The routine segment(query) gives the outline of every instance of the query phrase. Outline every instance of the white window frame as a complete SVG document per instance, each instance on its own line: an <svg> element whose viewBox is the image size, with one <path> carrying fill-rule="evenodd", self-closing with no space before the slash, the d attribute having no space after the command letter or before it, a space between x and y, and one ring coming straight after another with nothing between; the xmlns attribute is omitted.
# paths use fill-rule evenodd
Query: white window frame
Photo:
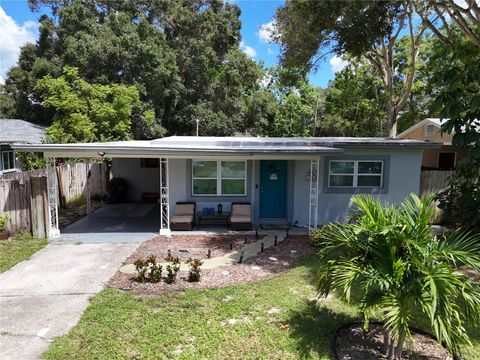
<svg viewBox="0 0 480 360"><path fill-rule="evenodd" d="M344 188L349 189L353 188L372 189L378 189L383 188L384 176L384 172L385 162L382 160L370 159L372 160L361 160L346 159L342 160L330 160L328 168L328 188ZM381 173L377 174L358 173L358 165L363 162L379 162L382 164L381 169ZM354 169L353 173L331 173L331 164L336 162L354 162ZM353 176L353 186L339 186L331 185L330 181L332 175L337 176L335 175L342 176ZM376 177L380 176L380 186L358 186L358 176L374 176Z"/></svg>
<svg viewBox="0 0 480 360"><path fill-rule="evenodd" d="M2 160L2 170L4 173L8 172L12 172L17 170L16 163L15 155L13 150L7 150L1 152ZM9 154L8 158L9 168L5 168L4 154L8 154L7 153ZM10 153L11 155L12 160L13 158L13 164L10 164Z"/></svg>
<svg viewBox="0 0 480 360"><path fill-rule="evenodd" d="M199 197L237 197L246 196L247 182L247 167L246 160L220 160L192 159L191 164L191 192L192 196ZM222 174L221 173L221 162L243 162L244 166L244 177L224 178L230 180L244 180L244 190L242 194L222 194L221 189ZM216 171L216 177L194 177L193 166L195 161L213 162L217 162ZM196 194L194 191L194 180L216 180L217 184L217 194Z"/></svg>
<svg viewBox="0 0 480 360"><path fill-rule="evenodd" d="M433 137L435 134L435 125L429 124L428 123L425 127L425 136L428 137ZM429 129L433 129L432 133L430 135L429 130Z"/></svg>

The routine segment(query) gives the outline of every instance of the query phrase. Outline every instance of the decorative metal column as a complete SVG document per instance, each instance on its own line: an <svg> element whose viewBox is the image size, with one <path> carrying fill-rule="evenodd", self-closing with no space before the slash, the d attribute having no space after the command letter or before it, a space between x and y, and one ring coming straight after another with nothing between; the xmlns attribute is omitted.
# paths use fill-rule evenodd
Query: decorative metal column
<svg viewBox="0 0 480 360"><path fill-rule="evenodd" d="M311 160L310 167L310 182L309 205L309 233L317 228L318 224L318 201L319 179L319 159L314 159L316 160Z"/></svg>
<svg viewBox="0 0 480 360"><path fill-rule="evenodd" d="M90 182L91 173L90 166L90 160L88 159L86 159L86 214L88 217L91 213L91 201Z"/></svg>
<svg viewBox="0 0 480 360"><path fill-rule="evenodd" d="M47 193L48 197L49 217L49 224L48 237L59 237L60 233L58 221L58 185L56 169L55 162L55 158L46 158L47 166Z"/></svg>
<svg viewBox="0 0 480 360"><path fill-rule="evenodd" d="M160 165L160 220L160 235L171 236L170 224L169 219L169 182L168 175L169 177L168 164L168 159L164 158L159 159Z"/></svg>

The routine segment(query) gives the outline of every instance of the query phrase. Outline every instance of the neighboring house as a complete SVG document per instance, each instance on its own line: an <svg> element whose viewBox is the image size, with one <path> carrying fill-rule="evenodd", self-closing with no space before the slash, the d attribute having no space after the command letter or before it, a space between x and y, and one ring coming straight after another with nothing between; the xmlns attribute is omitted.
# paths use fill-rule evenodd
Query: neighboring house
<svg viewBox="0 0 480 360"><path fill-rule="evenodd" d="M304 225L313 228L332 221L344 221L352 204L351 199L354 194L372 194L384 201L399 203L412 192L418 194L422 156L422 151L441 146L432 142L376 138L266 138L244 137L203 137L174 136L150 141L132 141L97 143L24 145L16 144L14 148L27 151L41 151L47 159L49 187L55 186L54 158L79 157L101 159L104 155L112 159L112 176L126 179L128 186L128 197L130 201L140 201L142 193L161 193L160 233L170 234L170 220L177 202L194 201L197 205L197 210L207 207L216 208L220 203L227 212L233 202L249 202L252 207L254 224L286 223ZM51 220L51 234L58 234L58 227L53 216ZM54 198L50 203L52 214L56 214L56 203Z"/></svg>
<svg viewBox="0 0 480 360"><path fill-rule="evenodd" d="M20 165L15 157L14 152L10 145L16 143L40 144L45 134L45 127L22 120L16 119L0 119L0 175L4 173L16 171L20 171Z"/></svg>
<svg viewBox="0 0 480 360"><path fill-rule="evenodd" d="M424 149L422 160L422 168L428 170L450 170L454 169L457 162L466 156L466 152L451 145L453 134L443 133L441 131L441 126L447 120L436 118L427 118L409 128L397 136L397 139L409 139L436 142L441 142L443 145L439 148Z"/></svg>

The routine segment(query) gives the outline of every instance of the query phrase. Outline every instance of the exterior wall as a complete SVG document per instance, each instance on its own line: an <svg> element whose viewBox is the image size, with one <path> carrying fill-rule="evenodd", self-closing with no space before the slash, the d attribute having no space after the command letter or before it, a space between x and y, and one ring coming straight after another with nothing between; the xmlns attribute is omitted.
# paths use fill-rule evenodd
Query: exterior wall
<svg viewBox="0 0 480 360"><path fill-rule="evenodd" d="M423 167L436 169L438 167L439 155L441 153L448 152L452 152L456 154L455 163L457 165L458 161L466 157L467 153L466 151L460 150L450 145L445 145L438 149L425 149L423 152L423 156L422 165Z"/></svg>
<svg viewBox="0 0 480 360"><path fill-rule="evenodd" d="M404 139L422 140L426 141L451 143L453 135L451 134L446 133L442 134L440 128L436 126L435 127L435 131L434 136L426 136L426 128L427 124L424 124L424 125L413 131L405 136Z"/></svg>
<svg viewBox="0 0 480 360"><path fill-rule="evenodd" d="M375 150L347 150L344 156L351 156L351 159L357 159L371 156L372 159L381 156L389 156L389 167L388 174L384 174L385 190L375 191L368 191L385 202L394 203L399 203L405 199L410 193L418 194L419 189L421 162L422 151L420 150ZM326 181L325 168L325 163L326 159L323 156L320 161L320 171L319 186L320 190L318 212L318 224L324 224L337 221L341 222L346 220L346 216L349 210L352 206L351 199L355 194L351 189L347 189L342 193L337 190L333 193L329 192ZM308 224L309 184L305 179L305 175L310 166L310 161L296 161L295 172L294 206L292 223ZM361 193L360 190L355 193Z"/></svg>
<svg viewBox="0 0 480 360"><path fill-rule="evenodd" d="M128 185L128 201L140 201L142 192L159 192L160 176L159 168L142 168L140 165L140 159L136 158L114 158L112 161L112 177L120 177L125 179Z"/></svg>
<svg viewBox="0 0 480 360"><path fill-rule="evenodd" d="M260 160L247 160L247 191L246 196L192 196L191 185L191 159L169 159L169 192L170 214L174 213L176 203L183 201L196 201L198 212L204 207L216 207L221 203L225 211L230 210L231 202L251 202L254 213L254 223L288 222L303 225L308 225L309 203L309 181L306 175L310 169L310 160L292 160L288 161L287 198L287 219L259 219L259 198ZM351 149L346 151L344 155L335 158L366 159L385 159L384 188L366 192L376 194L383 202L398 203L402 201L411 193L418 194L419 190L422 149L383 149L373 150ZM348 212L352 205L351 198L362 191L349 189L341 190L335 188L335 192L328 188L326 180L326 165L329 157L320 157L318 223L323 224L336 221L345 221ZM123 177L129 183L129 201L139 201L141 193L145 191L159 192L159 168L140 168L140 159L114 159L112 165L112 172L114 177Z"/></svg>

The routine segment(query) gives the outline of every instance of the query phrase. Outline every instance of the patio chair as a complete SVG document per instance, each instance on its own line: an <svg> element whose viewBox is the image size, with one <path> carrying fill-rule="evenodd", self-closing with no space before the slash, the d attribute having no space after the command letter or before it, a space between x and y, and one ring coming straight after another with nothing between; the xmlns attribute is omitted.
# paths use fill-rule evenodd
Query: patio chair
<svg viewBox="0 0 480 360"><path fill-rule="evenodd" d="M176 202L175 212L171 220L171 231L190 231L193 229L195 222L195 212L196 206L195 202Z"/></svg>
<svg viewBox="0 0 480 360"><path fill-rule="evenodd" d="M252 230L252 218L251 203L232 203L231 208L231 212L230 223L232 230Z"/></svg>

